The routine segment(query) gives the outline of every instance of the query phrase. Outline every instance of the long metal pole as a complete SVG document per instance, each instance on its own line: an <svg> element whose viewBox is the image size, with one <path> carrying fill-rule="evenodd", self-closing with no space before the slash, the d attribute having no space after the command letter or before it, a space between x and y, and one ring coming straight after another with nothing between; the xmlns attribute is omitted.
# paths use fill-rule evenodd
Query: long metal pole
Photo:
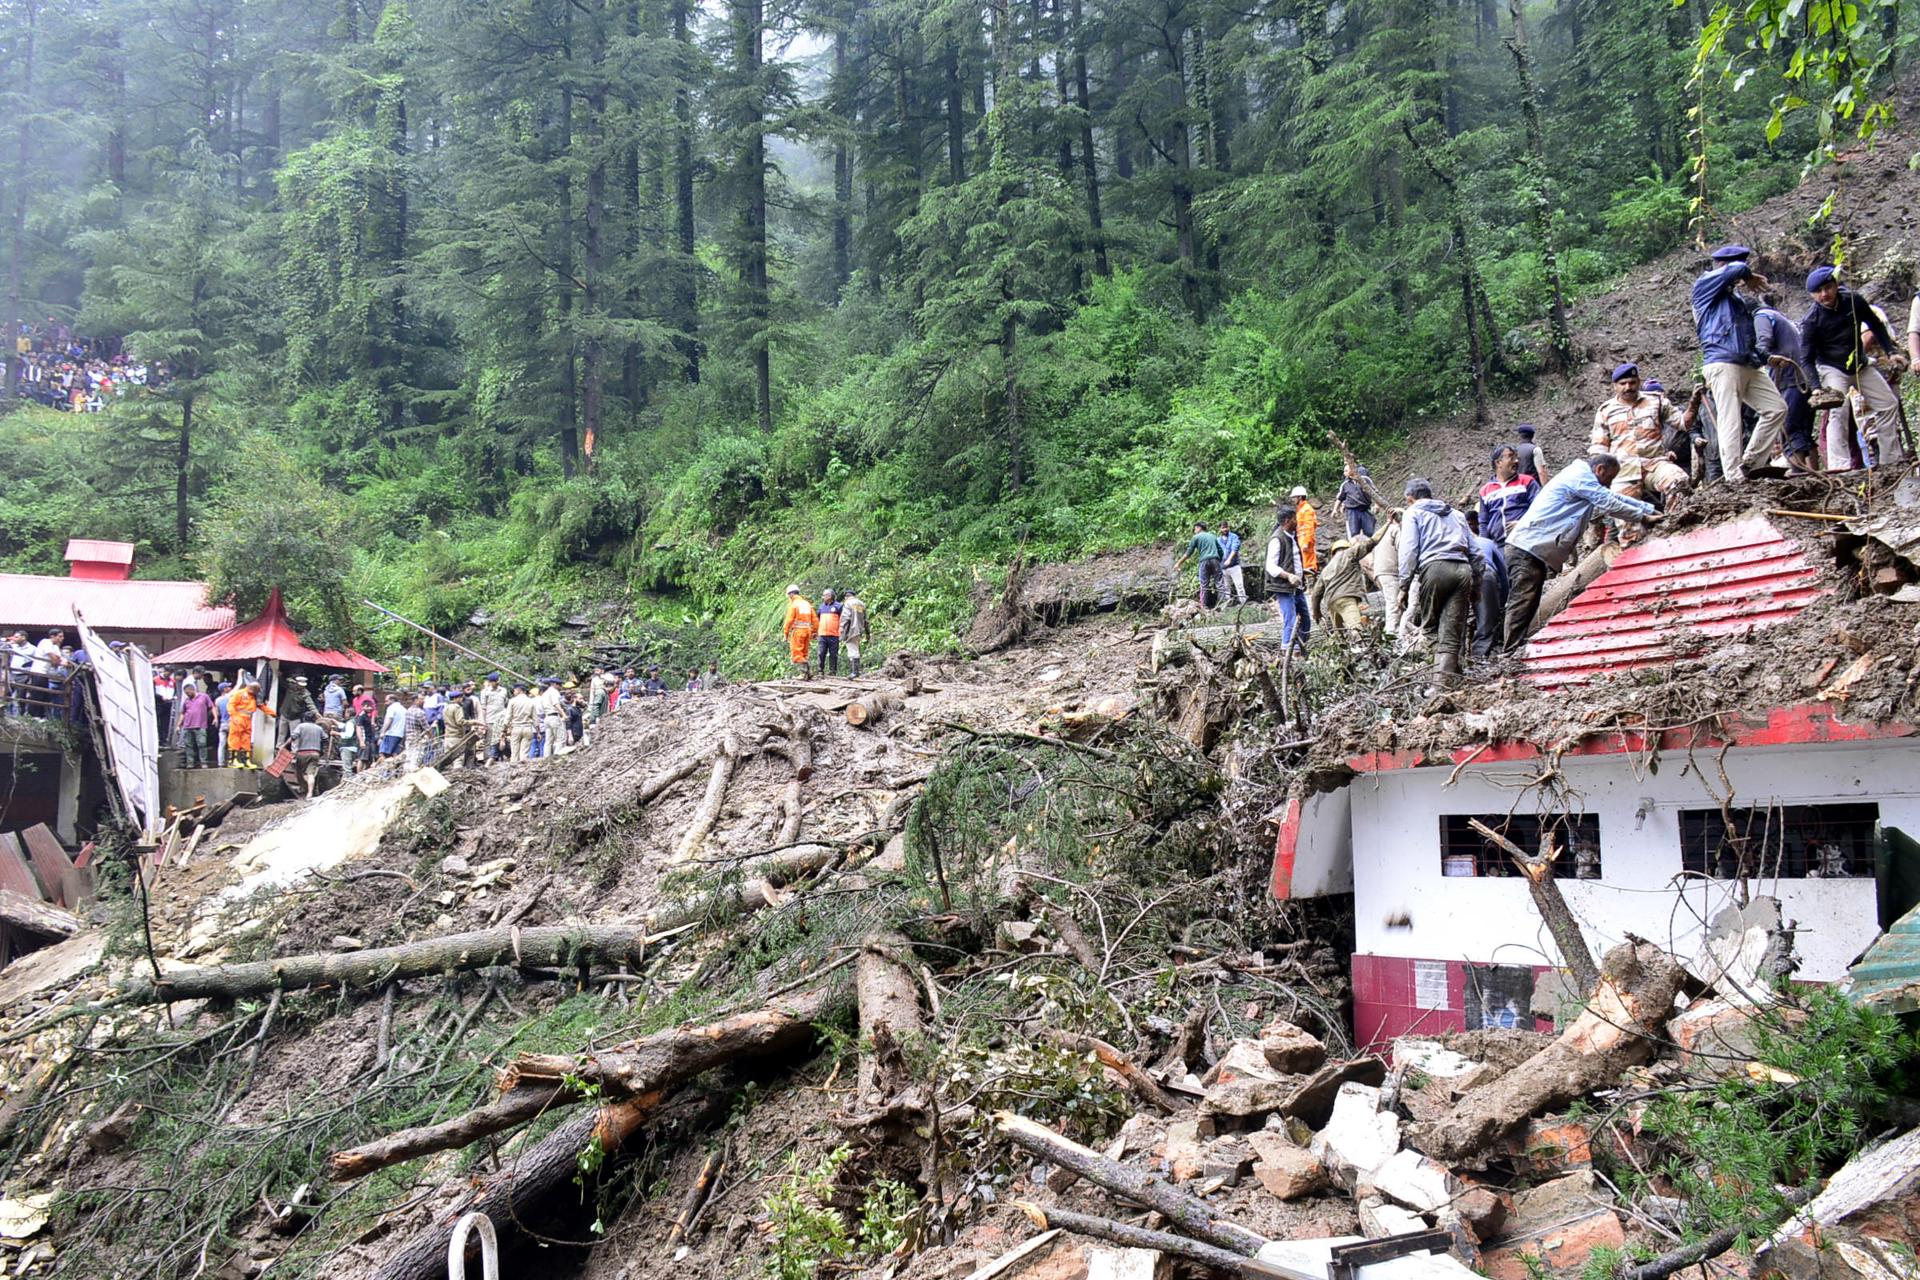
<svg viewBox="0 0 1920 1280"><path fill-rule="evenodd" d="M534 677L510 668L505 664L464 646L370 600L363 599L363 604L386 616L451 647L485 664L496 667L530 684L534 684Z"/></svg>

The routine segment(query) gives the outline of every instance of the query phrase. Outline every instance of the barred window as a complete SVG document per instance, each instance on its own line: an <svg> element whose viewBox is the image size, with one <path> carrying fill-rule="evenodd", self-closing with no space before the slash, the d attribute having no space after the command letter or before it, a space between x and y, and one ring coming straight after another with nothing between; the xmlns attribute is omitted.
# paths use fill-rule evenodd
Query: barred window
<svg viewBox="0 0 1920 1280"><path fill-rule="evenodd" d="M1440 814L1441 870L1446 877L1498 877L1519 875L1508 854L1476 832L1470 824L1476 820L1504 836L1532 857L1540 852L1543 834L1550 835L1553 847L1559 851L1555 869L1558 877L1572 879L1600 879L1601 873L1600 823L1597 814L1506 815L1498 814Z"/></svg>
<svg viewBox="0 0 1920 1280"><path fill-rule="evenodd" d="M1744 808L1683 810L1679 816L1684 871L1714 878L1798 879L1872 877L1875 873L1875 833L1879 818L1878 804L1869 802Z"/></svg>

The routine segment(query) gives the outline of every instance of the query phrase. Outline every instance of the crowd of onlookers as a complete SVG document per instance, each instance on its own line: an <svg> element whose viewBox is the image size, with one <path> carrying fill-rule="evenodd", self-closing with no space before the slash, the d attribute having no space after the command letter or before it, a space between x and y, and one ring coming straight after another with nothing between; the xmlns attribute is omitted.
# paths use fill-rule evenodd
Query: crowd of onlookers
<svg viewBox="0 0 1920 1280"><path fill-rule="evenodd" d="M72 678L90 663L89 654L69 643L64 629L54 628L37 641L29 640L27 631L16 630L0 641L0 702L8 714L67 720L77 718L81 710L79 687ZM125 646L116 640L111 647L116 650Z"/></svg>
<svg viewBox="0 0 1920 1280"><path fill-rule="evenodd" d="M121 349L118 341L76 335L65 321L50 317L37 326L23 321L14 340L12 359L6 371L6 386L21 398L68 412L100 412L117 399L142 388L165 386L170 376L165 364L137 359Z"/></svg>

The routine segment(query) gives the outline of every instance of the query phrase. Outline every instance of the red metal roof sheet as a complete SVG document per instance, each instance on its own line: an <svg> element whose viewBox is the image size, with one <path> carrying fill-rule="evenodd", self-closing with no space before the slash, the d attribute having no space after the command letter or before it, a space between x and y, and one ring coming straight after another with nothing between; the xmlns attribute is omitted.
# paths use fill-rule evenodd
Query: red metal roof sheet
<svg viewBox="0 0 1920 1280"><path fill-rule="evenodd" d="M99 629L144 632L184 631L205 633L233 625L233 608L205 604L203 583L156 580L93 580L25 574L0 574L0 626L39 629L74 626L76 607L91 625Z"/></svg>
<svg viewBox="0 0 1920 1280"><path fill-rule="evenodd" d="M316 650L302 645L285 615L280 589L273 589L266 609L256 618L213 635L204 636L153 658L155 665L186 665L249 661L262 658L350 670L386 672L388 668L350 649Z"/></svg>
<svg viewBox="0 0 1920 1280"><path fill-rule="evenodd" d="M69 540L63 557L69 561L89 561L122 565L131 565L136 545L124 542L77 538Z"/></svg>
<svg viewBox="0 0 1920 1280"><path fill-rule="evenodd" d="M1685 632L1715 638L1784 622L1829 591L1797 542L1785 538L1764 516L1754 516L1669 537L1657 537L1628 550L1528 643L1523 655L1529 680L1547 689L1579 685L1599 676L1672 661L1675 651L1670 642Z"/></svg>

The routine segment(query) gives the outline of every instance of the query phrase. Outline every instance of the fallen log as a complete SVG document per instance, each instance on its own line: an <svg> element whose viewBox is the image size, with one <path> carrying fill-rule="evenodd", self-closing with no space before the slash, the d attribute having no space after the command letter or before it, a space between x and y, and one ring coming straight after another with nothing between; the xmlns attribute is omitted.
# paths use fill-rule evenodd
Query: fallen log
<svg viewBox="0 0 1920 1280"><path fill-rule="evenodd" d="M863 1050L859 1060L855 1101L858 1108L879 1108L898 1093L911 1080L902 1055L902 1042L924 1033L918 987L906 957L912 955L906 938L888 933L866 938L855 964L855 986Z"/></svg>
<svg viewBox="0 0 1920 1280"><path fill-rule="evenodd" d="M578 1095L563 1087L512 1091L493 1103L446 1122L403 1130L358 1147L335 1152L329 1159L329 1177L336 1181L346 1181L433 1152L459 1148L536 1119L552 1107L574 1100Z"/></svg>
<svg viewBox="0 0 1920 1280"><path fill-rule="evenodd" d="M87 927L79 917L57 906L8 890L0 889L0 923L40 936L59 939L70 937Z"/></svg>
<svg viewBox="0 0 1920 1280"><path fill-rule="evenodd" d="M1005 1111L995 1114L995 1126L1015 1144L1045 1160L1162 1215L1188 1235L1243 1257L1252 1255L1267 1243L1266 1239L1218 1213L1212 1205L1143 1170L1120 1164L1031 1120Z"/></svg>
<svg viewBox="0 0 1920 1280"><path fill-rule="evenodd" d="M1598 984L1582 1013L1560 1037L1515 1069L1462 1095L1451 1113L1437 1121L1409 1127L1410 1144L1442 1163L1460 1163L1524 1124L1534 1115L1566 1104L1615 1083L1628 1067L1647 1060L1654 1048L1652 1038L1664 1026L1686 974L1668 954L1650 942L1628 935L1630 941L1608 952L1601 966Z"/></svg>
<svg viewBox="0 0 1920 1280"><path fill-rule="evenodd" d="M683 863L692 859L700 850L718 817L732 776L738 761L739 748L733 734L727 733L713 758L706 791L701 803L691 817L672 858L673 863Z"/></svg>
<svg viewBox="0 0 1920 1280"><path fill-rule="evenodd" d="M1074 1053L1092 1056L1100 1065L1112 1071L1122 1079L1136 1096L1163 1113L1172 1114L1183 1109L1182 1104L1141 1067L1110 1043L1093 1036L1077 1034L1054 1028L1048 1028L1041 1031L1044 1038Z"/></svg>
<svg viewBox="0 0 1920 1280"><path fill-rule="evenodd" d="M122 996L134 1004L202 998L225 998L326 985L378 987L394 980L501 965L514 967L573 966L590 957L608 965L637 967L644 956L647 932L643 927L627 925L520 926L440 936L396 946L348 952L318 953L231 965L178 968L164 971L158 981L144 975L132 979Z"/></svg>
<svg viewBox="0 0 1920 1280"><path fill-rule="evenodd" d="M1743 1237L1754 1237L1758 1229L1750 1222L1725 1228L1695 1243L1678 1247L1637 1266L1625 1269L1621 1274L1622 1280L1662 1280L1680 1271L1705 1262L1732 1248ZM1816 1184L1787 1190L1782 1197L1788 1205L1798 1208L1814 1198L1820 1187ZM1763 1253L1762 1264L1767 1260Z"/></svg>
<svg viewBox="0 0 1920 1280"><path fill-rule="evenodd" d="M639 1102L624 1102L572 1117L530 1150L513 1157L505 1171L459 1203L442 1222L415 1236L385 1261L373 1280L441 1280L448 1272L447 1254L456 1221L470 1211L480 1212L501 1223L531 1220L541 1200L579 1177L581 1153L594 1143L601 1154L613 1152L645 1123L652 1109Z"/></svg>
<svg viewBox="0 0 1920 1280"><path fill-rule="evenodd" d="M754 876L705 896L665 905L644 918L649 933L668 933L690 924L745 915L783 901L785 886L822 870L847 851L839 844L806 844L778 857L770 858L752 868Z"/></svg>
<svg viewBox="0 0 1920 1280"><path fill-rule="evenodd" d="M901 690L893 686L887 686L861 697L848 704L844 713L847 723L857 727L864 726L878 721L904 706L904 697Z"/></svg>
<svg viewBox="0 0 1920 1280"><path fill-rule="evenodd" d="M803 1046L812 1039L814 1025L831 1009L835 996L831 987L823 986L795 995L785 1001L705 1025L664 1030L609 1050L581 1055L521 1055L502 1072L501 1090L513 1091L533 1086L570 1085L577 1088L597 1088L615 1099L658 1099L674 1087L732 1058L762 1055Z"/></svg>
<svg viewBox="0 0 1920 1280"><path fill-rule="evenodd" d="M655 1108L672 1090L727 1060L757 1056L803 1044L812 1033L812 1022L829 1006L826 988L796 997L783 1008L768 1007L709 1024L670 1028L607 1051L578 1058L567 1055L522 1055L501 1074L499 1100L447 1122L408 1130L332 1155L328 1165L335 1180L346 1180L435 1151L453 1149L532 1120L553 1106L578 1098L586 1088L601 1087L608 1096Z"/></svg>
<svg viewBox="0 0 1920 1280"><path fill-rule="evenodd" d="M1245 1253L1220 1248L1168 1233L1057 1208L1044 1207L1016 1200L1015 1205L1041 1230L1059 1229L1126 1247L1148 1249L1179 1257L1232 1274L1238 1274L1242 1260L1256 1250Z"/></svg>
<svg viewBox="0 0 1920 1280"><path fill-rule="evenodd" d="M1470 819L1470 826L1483 837L1506 853L1527 881L1530 893L1577 988L1579 998L1583 999L1593 991L1599 980L1598 971L1579 926L1567 904L1554 876L1554 865L1559 852L1548 834L1539 855L1533 855L1477 819Z"/></svg>
<svg viewBox="0 0 1920 1280"><path fill-rule="evenodd" d="M725 1160L725 1147L710 1152L673 1221L666 1238L665 1248L672 1249L690 1232L706 1203Z"/></svg>

